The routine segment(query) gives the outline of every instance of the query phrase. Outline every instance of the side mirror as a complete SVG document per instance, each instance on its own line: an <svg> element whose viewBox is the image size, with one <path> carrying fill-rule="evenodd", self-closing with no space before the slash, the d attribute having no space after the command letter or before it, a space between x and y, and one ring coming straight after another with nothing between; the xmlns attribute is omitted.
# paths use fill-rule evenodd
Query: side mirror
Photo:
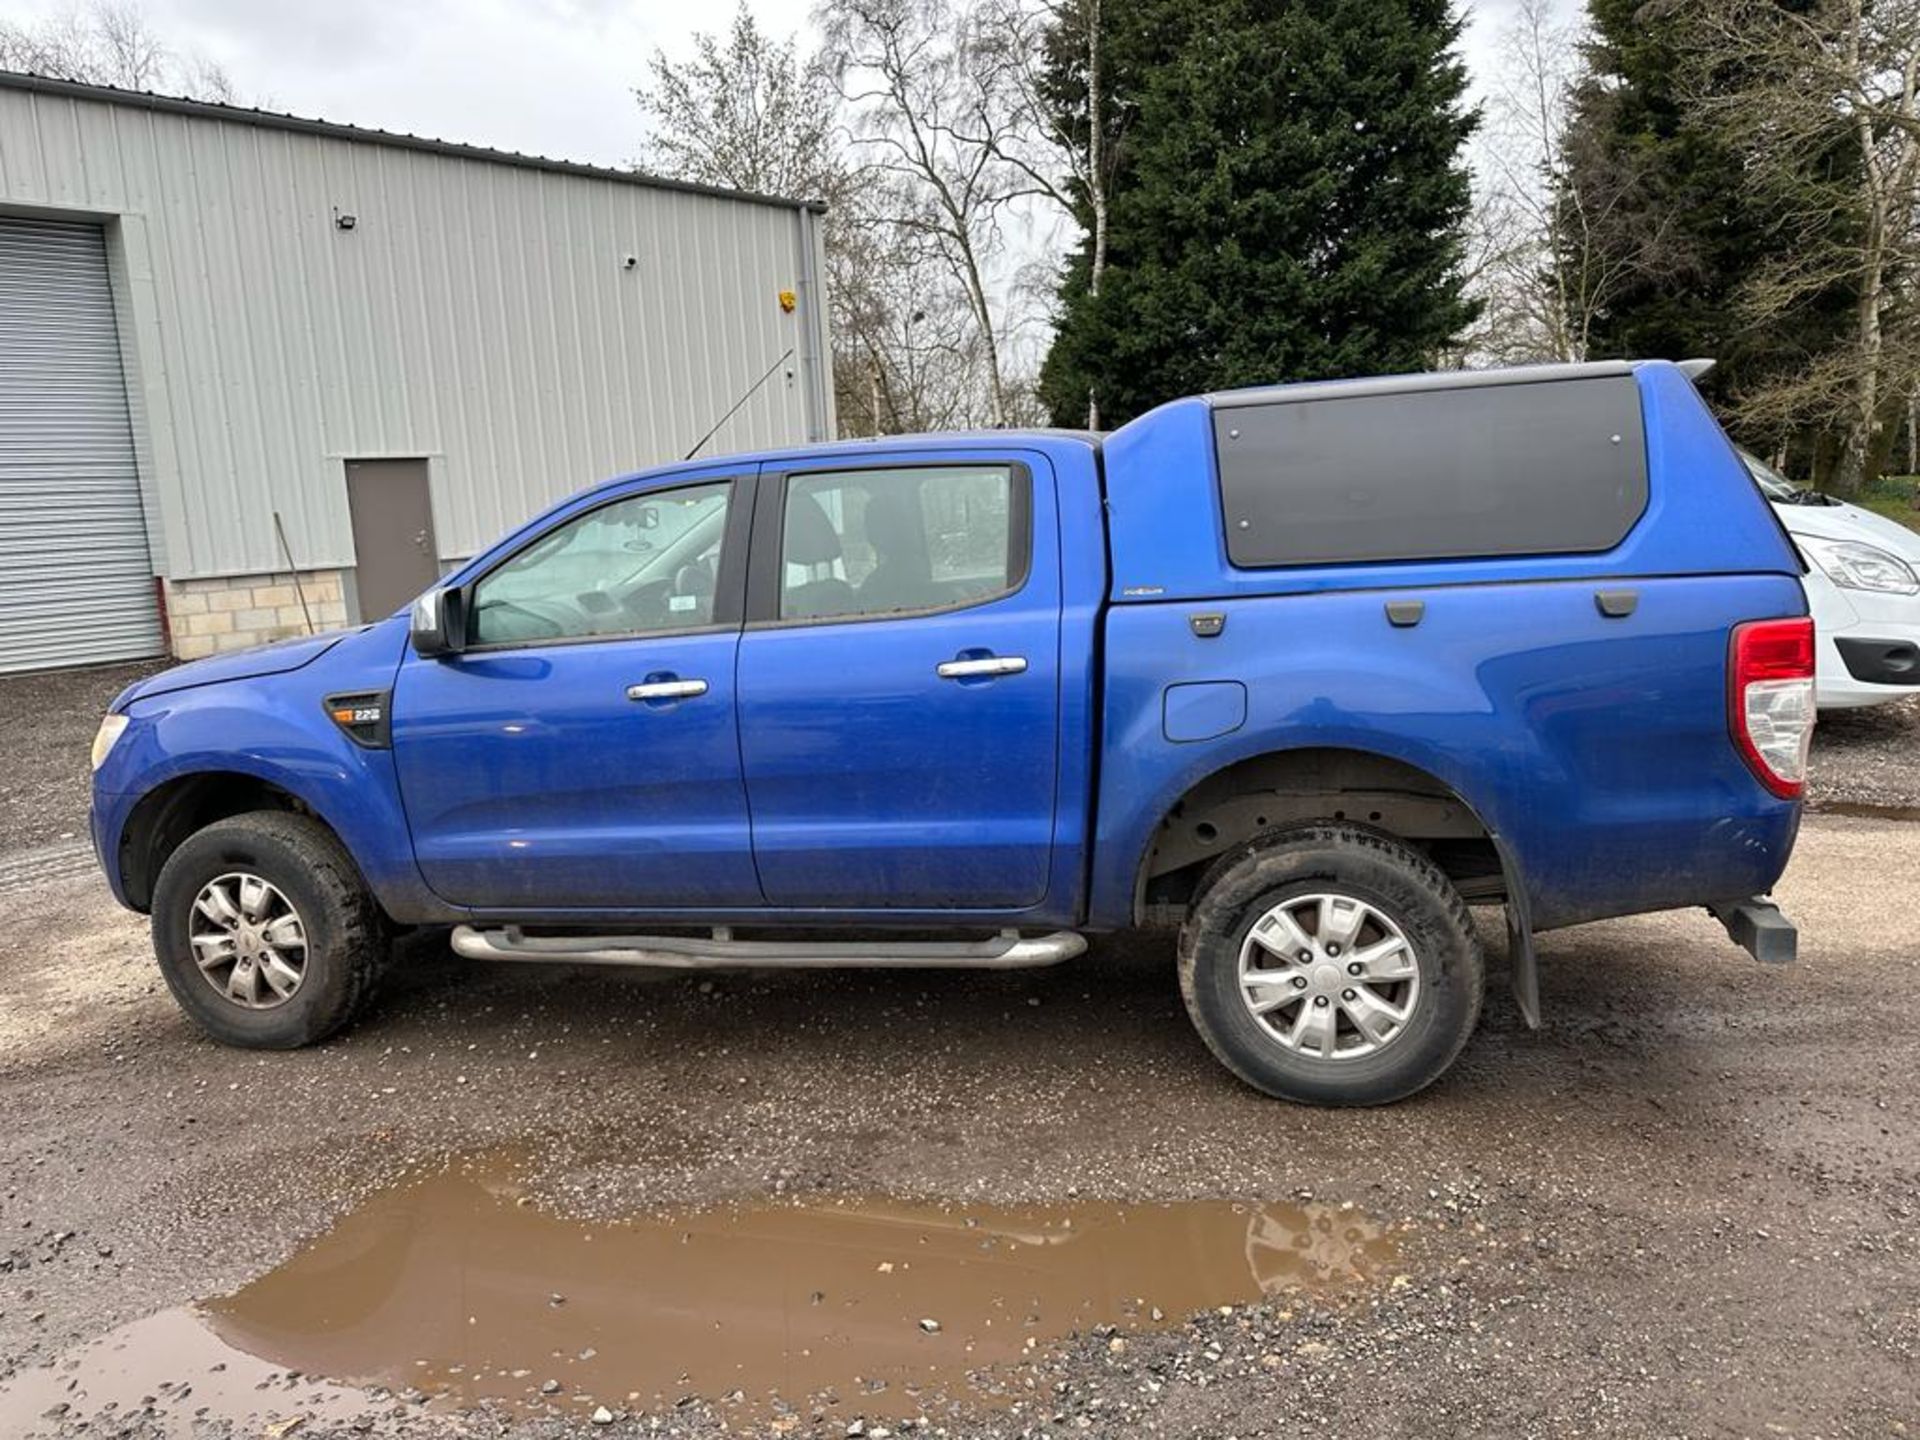
<svg viewBox="0 0 1920 1440"><path fill-rule="evenodd" d="M464 596L459 588L438 588L424 593L414 602L411 613L410 637L413 650L423 658L434 658L460 653L464 646Z"/></svg>

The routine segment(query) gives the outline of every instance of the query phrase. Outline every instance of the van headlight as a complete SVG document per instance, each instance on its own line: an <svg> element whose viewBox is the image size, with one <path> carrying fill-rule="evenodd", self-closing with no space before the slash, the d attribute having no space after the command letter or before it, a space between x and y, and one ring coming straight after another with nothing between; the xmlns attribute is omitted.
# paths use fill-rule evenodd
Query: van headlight
<svg viewBox="0 0 1920 1440"><path fill-rule="evenodd" d="M127 716L119 714L108 714L103 717L93 742L91 753L91 767L96 773L107 759L113 747L127 727L129 721Z"/></svg>
<svg viewBox="0 0 1920 1440"><path fill-rule="evenodd" d="M1837 586L1858 590L1905 594L1920 593L1920 579L1905 561L1888 551L1864 543L1800 537L1799 544Z"/></svg>

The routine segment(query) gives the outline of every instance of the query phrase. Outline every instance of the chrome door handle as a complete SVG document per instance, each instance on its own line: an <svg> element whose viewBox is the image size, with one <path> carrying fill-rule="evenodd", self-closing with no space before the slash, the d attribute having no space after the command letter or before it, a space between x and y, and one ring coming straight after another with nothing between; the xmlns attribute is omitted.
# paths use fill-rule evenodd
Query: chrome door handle
<svg viewBox="0 0 1920 1440"><path fill-rule="evenodd" d="M692 698L706 694L709 687L704 679L673 679L637 684L627 687L626 694L630 701L642 701Z"/></svg>
<svg viewBox="0 0 1920 1440"><path fill-rule="evenodd" d="M1027 671L1028 663L1024 657L1012 656L988 656L979 658L947 661L938 665L936 671L938 677L950 679L1018 674Z"/></svg>

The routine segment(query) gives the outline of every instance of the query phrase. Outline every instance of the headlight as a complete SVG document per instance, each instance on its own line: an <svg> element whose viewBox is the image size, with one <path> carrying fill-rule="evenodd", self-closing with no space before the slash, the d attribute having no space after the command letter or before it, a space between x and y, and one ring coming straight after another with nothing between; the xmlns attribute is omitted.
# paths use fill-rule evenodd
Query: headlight
<svg viewBox="0 0 1920 1440"><path fill-rule="evenodd" d="M1859 590L1906 594L1920 593L1920 579L1908 564L1892 553L1863 543L1800 537L1799 544L1837 586Z"/></svg>
<svg viewBox="0 0 1920 1440"><path fill-rule="evenodd" d="M91 767L97 772L128 725L128 716L117 714L109 714L103 717L93 742L91 753Z"/></svg>

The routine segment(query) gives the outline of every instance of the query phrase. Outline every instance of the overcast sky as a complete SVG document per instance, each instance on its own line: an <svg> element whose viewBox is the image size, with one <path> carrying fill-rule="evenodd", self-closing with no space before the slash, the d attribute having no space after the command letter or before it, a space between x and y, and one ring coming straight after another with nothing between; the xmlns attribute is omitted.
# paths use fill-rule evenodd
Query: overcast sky
<svg viewBox="0 0 1920 1440"><path fill-rule="evenodd" d="M690 4L673 0L144 0L155 29L175 49L199 52L224 65L242 94L272 108L333 120L600 164L625 164L637 155L641 128L630 90L646 73L646 60L656 46L684 54L693 31L725 29L734 0ZM1512 14L1514 0L1472 0L1464 51L1477 79L1486 73L1496 36ZM764 27L778 35L806 28L810 0L750 0ZM24 19L69 9L73 0L3 0L9 18ZM1577 0L1557 0L1564 11Z"/></svg>

